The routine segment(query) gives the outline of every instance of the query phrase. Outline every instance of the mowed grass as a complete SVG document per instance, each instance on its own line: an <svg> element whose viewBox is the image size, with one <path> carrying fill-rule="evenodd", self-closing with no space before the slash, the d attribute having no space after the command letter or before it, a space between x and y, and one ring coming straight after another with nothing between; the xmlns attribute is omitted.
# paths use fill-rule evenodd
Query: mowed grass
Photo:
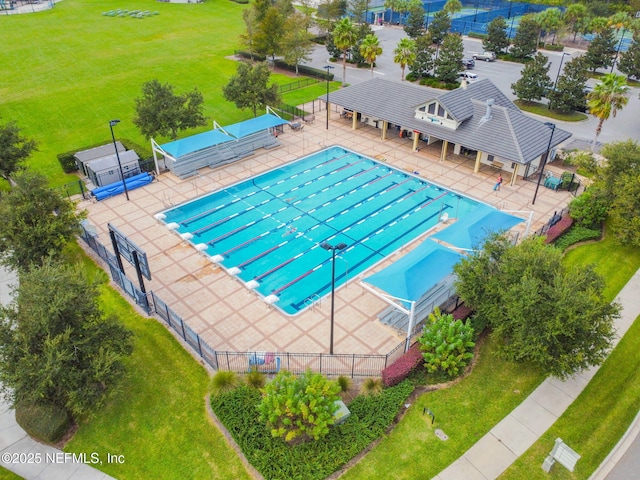
<svg viewBox="0 0 640 480"><path fill-rule="evenodd" d="M151 0L130 0L120 3L103 0L64 0L51 10L34 14L4 16L2 20L3 38L3 53L0 57L0 69L3 73L3 81L0 85L0 122L16 121L24 134L38 142L40 148L29 161L30 166L48 176L53 186L78 178L63 173L55 155L111 140L108 121L116 118L122 121L115 129L116 138L127 138L141 144L148 144L133 123L135 99L140 96L142 83L154 79L173 85L177 94L198 88L205 100L205 113L209 118L208 126L180 134L185 136L212 128L213 119L223 126L254 116L251 111L241 111L222 98L221 90L236 70L236 61L228 59L239 46L239 35L243 32L242 10L248 6L229 1L212 1L199 4L173 4ZM103 16L101 12L121 8L158 11L159 15L140 19ZM274 74L273 82L288 83L290 78ZM160 144L170 139L158 138Z"/></svg>
<svg viewBox="0 0 640 480"><path fill-rule="evenodd" d="M97 452L103 461L97 468L119 479L247 479L251 478L234 450L228 445L220 431L212 424L206 412L205 396L208 388L209 375L161 324L155 319L140 315L117 291L105 284L102 295L105 313L117 315L135 335L135 349L128 362L128 374L114 400L93 417L83 421L74 437L65 447L65 451L79 454ZM106 274L90 261L76 251L76 257L83 262L87 271L106 280ZM106 463L107 454L122 455L125 461L121 464Z"/></svg>

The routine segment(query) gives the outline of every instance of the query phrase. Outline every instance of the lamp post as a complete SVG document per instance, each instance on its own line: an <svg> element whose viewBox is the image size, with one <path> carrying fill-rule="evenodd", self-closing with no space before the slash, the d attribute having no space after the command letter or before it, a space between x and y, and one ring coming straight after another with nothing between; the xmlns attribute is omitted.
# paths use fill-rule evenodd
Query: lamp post
<svg viewBox="0 0 640 480"><path fill-rule="evenodd" d="M561 57L559 68L553 85L553 91L555 92L560 73L562 69L562 66L565 55L568 56L572 54L565 52L564 51ZM550 109L550 107L551 103L548 104L548 109Z"/></svg>
<svg viewBox="0 0 640 480"><path fill-rule="evenodd" d="M334 67L330 65L327 65L322 68L326 69L327 90L326 91L326 107L327 111L326 120L326 128L328 131L329 125L329 71Z"/></svg>
<svg viewBox="0 0 640 480"><path fill-rule="evenodd" d="M537 183L532 202L534 206L541 180L544 174L544 169L550 154L551 143L552 141L556 126L554 123L549 122L545 122L546 126L551 129L550 137L549 140L546 154L543 160L542 167Z"/></svg>
<svg viewBox="0 0 640 480"><path fill-rule="evenodd" d="M115 138L113 130L113 127L121 121L116 119L109 121L109 124L113 141L115 151L119 170L123 184L125 195L128 202L129 198L123 171Z"/></svg>
<svg viewBox="0 0 640 480"><path fill-rule="evenodd" d="M335 288L335 263L336 251L340 251L348 246L344 243L340 243L334 246L331 245L327 242L323 242L319 245L324 249L332 252L332 271L331 294L331 303L330 326L330 345L329 354L333 355L334 322Z"/></svg>

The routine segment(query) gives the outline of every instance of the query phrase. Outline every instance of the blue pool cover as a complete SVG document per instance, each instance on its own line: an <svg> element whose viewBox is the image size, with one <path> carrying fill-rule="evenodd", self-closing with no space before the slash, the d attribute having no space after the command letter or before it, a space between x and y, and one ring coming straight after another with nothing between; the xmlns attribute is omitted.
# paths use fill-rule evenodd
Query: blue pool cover
<svg viewBox="0 0 640 480"><path fill-rule="evenodd" d="M460 254L437 243L428 239L399 260L379 272L363 279L368 283L397 298L412 301L417 301L433 286L451 274L453 266L460 260Z"/></svg>
<svg viewBox="0 0 640 480"><path fill-rule="evenodd" d="M483 242L490 234L505 231L524 221L523 219L500 211L488 205L480 204L466 216L460 219L450 226L432 236L432 238L440 240L459 248L468 250L480 247Z"/></svg>
<svg viewBox="0 0 640 480"><path fill-rule="evenodd" d="M98 201L117 195L124 192L123 182L120 179L120 181L91 190L91 194L95 196ZM152 182L153 178L150 174L146 172L132 177L126 178L126 186L128 191L144 186Z"/></svg>

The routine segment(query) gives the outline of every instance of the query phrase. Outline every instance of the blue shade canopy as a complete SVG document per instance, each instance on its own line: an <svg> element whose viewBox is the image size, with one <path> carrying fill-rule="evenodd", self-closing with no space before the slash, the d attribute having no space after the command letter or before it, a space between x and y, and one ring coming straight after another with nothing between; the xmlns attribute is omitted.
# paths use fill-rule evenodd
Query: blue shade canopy
<svg viewBox="0 0 640 480"><path fill-rule="evenodd" d="M212 130L198 134L161 145L161 148L176 159L185 155L217 145L234 140L235 139L219 130Z"/></svg>
<svg viewBox="0 0 640 480"><path fill-rule="evenodd" d="M430 240L426 240L409 253L383 270L364 279L364 281L395 297L411 301L417 301L432 287L452 273L452 268L459 260L461 255Z"/></svg>
<svg viewBox="0 0 640 480"><path fill-rule="evenodd" d="M508 230L514 226L524 221L523 219L500 211L490 206L483 204L479 204L476 208L467 215L450 226L435 234L433 234L431 238L437 239L459 248L464 249L470 249L479 247L486 238L492 233Z"/></svg>
<svg viewBox="0 0 640 480"><path fill-rule="evenodd" d="M226 132L236 138L241 138L266 129L289 123L288 121L271 114L265 114L265 115L223 127Z"/></svg>

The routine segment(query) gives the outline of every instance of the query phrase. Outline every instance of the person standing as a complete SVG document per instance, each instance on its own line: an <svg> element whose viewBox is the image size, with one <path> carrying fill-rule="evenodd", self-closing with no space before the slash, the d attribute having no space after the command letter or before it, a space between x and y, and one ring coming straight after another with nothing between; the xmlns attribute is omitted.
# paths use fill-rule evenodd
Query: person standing
<svg viewBox="0 0 640 480"><path fill-rule="evenodd" d="M500 173L498 176L497 182L494 187L494 191L499 191L502 183L503 181L502 175Z"/></svg>

